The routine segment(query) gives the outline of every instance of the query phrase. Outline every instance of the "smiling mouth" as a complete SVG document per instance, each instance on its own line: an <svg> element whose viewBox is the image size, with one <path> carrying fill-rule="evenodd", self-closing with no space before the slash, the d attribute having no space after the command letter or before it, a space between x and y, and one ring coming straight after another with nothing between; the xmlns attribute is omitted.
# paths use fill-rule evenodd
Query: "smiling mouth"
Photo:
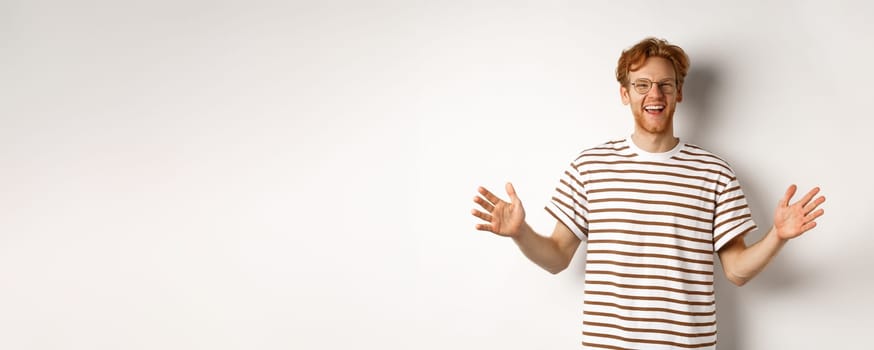
<svg viewBox="0 0 874 350"><path fill-rule="evenodd" d="M665 108L665 106L656 104L657 105L648 105L644 107L644 111L648 114L655 115L657 115L663 112Z"/></svg>

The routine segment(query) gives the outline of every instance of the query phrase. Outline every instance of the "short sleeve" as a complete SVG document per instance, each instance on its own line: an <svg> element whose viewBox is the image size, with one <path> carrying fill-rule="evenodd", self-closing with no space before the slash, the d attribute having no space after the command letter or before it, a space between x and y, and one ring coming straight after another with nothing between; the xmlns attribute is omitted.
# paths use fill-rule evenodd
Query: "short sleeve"
<svg viewBox="0 0 874 350"><path fill-rule="evenodd" d="M581 240L585 240L588 234L588 206L585 189L579 171L570 163L560 178L550 201L544 209L548 212L577 236Z"/></svg>
<svg viewBox="0 0 874 350"><path fill-rule="evenodd" d="M714 251L718 251L727 243L737 237L752 231L757 228L746 199L739 182L733 173L727 184L717 196L713 225L713 239Z"/></svg>

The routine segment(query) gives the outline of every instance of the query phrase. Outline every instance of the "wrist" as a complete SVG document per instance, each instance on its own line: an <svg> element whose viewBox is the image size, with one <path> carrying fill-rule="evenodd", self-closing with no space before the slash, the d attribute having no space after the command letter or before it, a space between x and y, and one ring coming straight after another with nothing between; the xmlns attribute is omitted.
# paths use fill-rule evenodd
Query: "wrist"
<svg viewBox="0 0 874 350"><path fill-rule="evenodd" d="M510 237L516 240L524 239L532 233L533 233L533 229L526 223L528 222L523 221L522 223L516 231L510 235Z"/></svg>
<svg viewBox="0 0 874 350"><path fill-rule="evenodd" d="M781 236L779 229L775 226L773 226L768 235L768 239L769 238L773 240L776 244L782 245L789 241L789 239L787 238L782 238L782 234Z"/></svg>

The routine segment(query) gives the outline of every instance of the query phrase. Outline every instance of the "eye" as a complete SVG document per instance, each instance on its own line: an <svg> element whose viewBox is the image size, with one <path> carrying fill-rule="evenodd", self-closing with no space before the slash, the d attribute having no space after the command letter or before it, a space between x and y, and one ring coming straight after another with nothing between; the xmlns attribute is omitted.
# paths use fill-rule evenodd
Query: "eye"
<svg viewBox="0 0 874 350"><path fill-rule="evenodd" d="M675 91L675 87L674 82L670 81L664 81L659 83L660 88L664 91L669 93Z"/></svg>

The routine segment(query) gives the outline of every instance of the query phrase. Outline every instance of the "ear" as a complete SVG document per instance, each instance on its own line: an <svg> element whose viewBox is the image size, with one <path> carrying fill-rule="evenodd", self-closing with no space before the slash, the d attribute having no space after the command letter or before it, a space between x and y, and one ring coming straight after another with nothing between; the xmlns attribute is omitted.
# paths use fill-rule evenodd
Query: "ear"
<svg viewBox="0 0 874 350"><path fill-rule="evenodd" d="M683 98L682 87L682 85L679 85L677 91L677 97L676 102L678 103L682 102Z"/></svg>
<svg viewBox="0 0 874 350"><path fill-rule="evenodd" d="M630 102L630 97L628 88L623 85L620 85L620 94L621 100L623 105L628 105Z"/></svg>

